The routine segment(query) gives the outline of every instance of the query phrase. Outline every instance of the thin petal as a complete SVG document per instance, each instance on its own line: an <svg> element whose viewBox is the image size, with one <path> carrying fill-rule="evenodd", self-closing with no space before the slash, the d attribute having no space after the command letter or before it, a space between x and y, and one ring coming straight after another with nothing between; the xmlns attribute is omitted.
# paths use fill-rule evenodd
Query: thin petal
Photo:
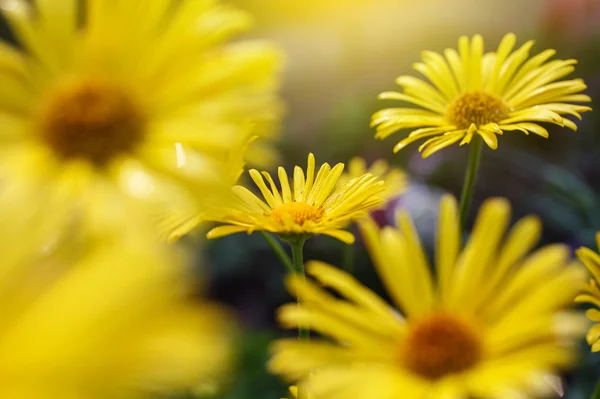
<svg viewBox="0 0 600 399"><path fill-rule="evenodd" d="M513 33L509 33L504 36L496 52L496 58L494 66L490 77L490 81L487 88L491 93L498 93L498 83L500 76L500 71L505 61L514 47L516 41L516 37Z"/></svg>
<svg viewBox="0 0 600 399"><path fill-rule="evenodd" d="M352 276L340 270L321 262L311 262L307 264L307 273L316 279L325 286L330 287L352 301L384 317L390 317L391 307L376 294L367 288L363 286Z"/></svg>
<svg viewBox="0 0 600 399"><path fill-rule="evenodd" d="M455 198L449 195L445 195L441 200L438 224L436 234L436 247L435 257L436 261L438 278L441 294L444 299L447 295L448 289L451 283L452 275L456 260L460 250L461 238L457 204Z"/></svg>
<svg viewBox="0 0 600 399"><path fill-rule="evenodd" d="M422 157L426 158L434 153L455 143L462 139L465 133L464 129L463 131L457 131L448 133L444 136L432 139L429 140L420 147L419 150L422 151Z"/></svg>
<svg viewBox="0 0 600 399"><path fill-rule="evenodd" d="M477 132L483 139L484 141L491 149L496 150L498 146L498 142L496 134L492 132L483 129L479 129Z"/></svg>
<svg viewBox="0 0 600 399"><path fill-rule="evenodd" d="M436 103L429 101L424 101L412 96L403 93L395 92L390 91L382 93L377 97L380 99L388 100L387 99L404 101L418 105L431 111L440 114L444 114L446 109Z"/></svg>
<svg viewBox="0 0 600 399"><path fill-rule="evenodd" d="M281 205L283 202L282 198L276 185L270 174L267 172L262 172L263 177L267 180L270 186L270 190L277 204L277 205Z"/></svg>
<svg viewBox="0 0 600 399"><path fill-rule="evenodd" d="M272 192L268 188L265 183L261 174L255 169L253 169L248 172L255 183L261 192L267 203L272 209L276 207L281 203L274 196Z"/></svg>
<svg viewBox="0 0 600 399"><path fill-rule="evenodd" d="M246 226L238 226L228 225L226 226L219 226L212 229L206 235L207 239L214 239L241 232L247 231L250 229Z"/></svg>
<svg viewBox="0 0 600 399"><path fill-rule="evenodd" d="M287 203L288 202L292 202L292 197L291 188L290 188L288 175L283 167L279 167L278 170L278 176L280 183L282 191L283 202Z"/></svg>
<svg viewBox="0 0 600 399"><path fill-rule="evenodd" d="M321 232L319 233L330 236L350 245L354 243L355 239L354 235L350 232L344 230L334 229L328 229Z"/></svg>

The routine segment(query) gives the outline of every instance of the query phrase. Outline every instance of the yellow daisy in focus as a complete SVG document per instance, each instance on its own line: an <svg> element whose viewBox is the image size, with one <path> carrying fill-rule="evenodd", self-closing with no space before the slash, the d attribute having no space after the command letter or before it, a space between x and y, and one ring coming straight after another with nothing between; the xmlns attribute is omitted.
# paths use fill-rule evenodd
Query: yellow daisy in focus
<svg viewBox="0 0 600 399"><path fill-rule="evenodd" d="M259 198L244 186L233 186L234 200L224 205L222 209L208 211L203 219L227 224L213 229L207 233L207 238L216 238L240 232L268 231L284 237L291 236L322 234L329 235L347 243L354 242L354 235L342 229L350 221L364 215L379 204L384 182L368 173L348 181L344 186L335 188L344 168L344 164L340 163L331 168L330 164L324 163L315 175L315 156L309 153L306 175L299 165L294 169L293 182L289 181L287 173L283 167L279 167L278 176L281 189L276 186L275 182L269 173L250 170L250 176L261 192L264 200Z"/></svg>
<svg viewBox="0 0 600 399"><path fill-rule="evenodd" d="M422 52L423 62L414 64L414 68L426 77L428 81L410 76L400 76L396 81L402 88L404 92L385 92L379 95L380 99L400 100L411 104L417 108L389 108L376 112L372 118L372 125L377 127L376 138L383 139L399 130L417 128L393 148L395 153L412 142L425 138L429 138L418 149L426 157L454 143L469 144L475 135L479 135L490 148L497 149L497 136L506 131L521 131L527 134L532 133L548 138L548 131L539 122L551 123L577 130L575 123L563 115L569 115L581 119L580 113L590 111L590 107L572 104L591 101L590 97L579 93L587 87L581 79L560 80L575 70L576 59L547 61L555 54L555 50L546 50L528 59L534 41L529 41L515 51L516 35L507 33L502 40L496 52L484 53L483 38L478 34L470 39L464 36L459 39L458 50L446 49L443 55L429 51Z"/></svg>
<svg viewBox="0 0 600 399"><path fill-rule="evenodd" d="M368 167L365 160L360 157L353 157L348 163L347 167L338 180L338 187L341 187L351 180L368 173L379 178L384 181L384 189L381 193L382 205L384 205L396 197L404 192L408 185L408 177L401 169L391 167L384 159L378 159Z"/></svg>
<svg viewBox="0 0 600 399"><path fill-rule="evenodd" d="M592 352L596 352L600 351L600 310L596 309L600 307L600 290L599 286L600 278L600 255L589 248L581 248L577 250L577 256L589 271L592 277L587 285L583 289L584 292L575 298L575 302L591 304L597 308L587 310L586 315L592 322L596 323L588 332L586 338L588 343L591 347ZM596 238L597 245L600 249L600 233L597 233Z"/></svg>
<svg viewBox="0 0 600 399"><path fill-rule="evenodd" d="M38 223L40 215L14 202L2 207L3 228L0 234L0 244L3 260L0 270L0 301L3 311L0 339L0 368L4 377L0 390L3 397L20 398L135 398L193 389L202 384L212 382L226 371L231 357L230 339L233 325L226 310L196 297L191 274L185 272L179 256L158 245L144 231L125 225L120 231L86 237L81 247L70 241L56 242L53 235L49 236L45 224Z"/></svg>
<svg viewBox="0 0 600 399"><path fill-rule="evenodd" d="M0 116L3 128L0 134L0 171L34 183L48 186L51 194L85 207L93 192L115 184L130 197L147 200L161 200L173 194L183 195L185 184L202 192L221 184L228 165L222 165L230 151L253 135L265 135L278 116L279 106L275 93L281 54L269 44L257 41L230 43L230 38L248 27L251 19L245 13L216 1L130 0L116 3L109 0L34 0L2 0L0 10L9 22L23 51L0 42L0 78L3 87L0 99Z"/></svg>
<svg viewBox="0 0 600 399"><path fill-rule="evenodd" d="M551 392L552 375L572 363L577 339L585 330L587 321L582 316L568 309L585 275L585 270L570 259L569 250L565 245L553 245L531 252L540 237L540 223L536 217L525 217L504 236L510 220L510 206L504 199L490 199L481 207L472 236L461 252L461 238L456 201L450 196L442 200L437 235L434 278L414 226L405 212L399 215L399 230L390 227L380 230L370 219L360 224L370 255L387 290L399 310L393 308L345 272L320 262L308 263L307 271L317 282L304 280L298 276L290 276L287 281L290 291L298 297L302 305L290 304L280 308L279 320L286 327L306 325L329 339L309 341L281 340L274 344L270 370L305 385L315 397L388 399L393 398L485 398L530 397ZM322 287L331 288L336 294L331 294Z"/></svg>

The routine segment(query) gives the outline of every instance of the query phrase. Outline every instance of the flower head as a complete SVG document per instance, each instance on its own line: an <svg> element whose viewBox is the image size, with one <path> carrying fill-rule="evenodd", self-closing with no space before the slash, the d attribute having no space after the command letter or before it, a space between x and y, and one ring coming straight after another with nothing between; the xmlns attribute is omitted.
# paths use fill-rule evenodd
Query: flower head
<svg viewBox="0 0 600 399"><path fill-rule="evenodd" d="M389 227L381 230L370 219L360 223L371 257L388 292L397 306L396 310L345 272L320 262L308 263L307 271L316 283L292 275L287 281L289 289L298 297L301 304L285 305L280 309L279 320L286 327L307 326L330 339L309 341L282 340L274 344L270 370L305 385L315 397L370 398L374 399L408 397L466 397L495 398L518 393L520 398L550 390L544 378L571 364L574 350L569 347L585 329L585 320L568 309L585 274L575 261L570 261L568 248L563 245L551 245L530 253L540 237L540 222L534 217L525 217L504 237L510 218L510 205L503 199L488 200L481 209L472 235L461 252L461 238L456 201L448 196L442 200L437 236L434 277L411 220L406 213L399 214L399 229ZM337 295L330 294L322 287L331 288Z"/></svg>
<svg viewBox="0 0 600 399"><path fill-rule="evenodd" d="M389 108L376 112L372 118L372 125L377 127L376 138L383 139L402 129L418 127L394 147L395 153L412 142L429 137L419 148L424 158L459 141L461 146L470 143L475 134L479 135L490 148L497 149L497 136L506 131L521 131L526 134L532 133L548 138L548 132L538 122L546 122L577 130L575 123L563 115L569 115L581 119L581 113L592 109L586 106L572 104L591 101L587 95L580 94L586 87L582 79L560 80L574 71L575 60L559 60L547 61L555 54L555 50L546 50L528 60L529 53L534 43L529 41L513 52L516 39L515 34L506 34L496 52L484 53L483 38L478 34L470 39L464 36L459 39L459 50L445 49L444 56L430 51L423 52L423 62L414 64L414 68L425 76L429 82L410 76L400 76L396 82L403 88L403 92L385 92L380 95L381 99L401 100L417 106L417 108Z"/></svg>
<svg viewBox="0 0 600 399"><path fill-rule="evenodd" d="M3 204L1 211L3 223L0 239L3 261L0 267L0 303L3 310L0 345L3 354L0 364L5 380L0 388L4 397L39 398L52 397L105 398L133 398L150 396L161 393L193 389L199 384L213 382L226 370L231 354L230 342L232 326L228 312L216 305L197 298L190 283L193 279L185 270L178 255L155 243L148 231L125 225L118 231L101 230L87 231L83 241L56 239L56 235L51 235L54 223L18 203Z"/></svg>
<svg viewBox="0 0 600 399"><path fill-rule="evenodd" d="M10 23L23 51L0 42L0 77L4 87L0 102L3 129L0 133L1 171L19 179L47 185L49 193L88 207L92 192L114 186L131 198L160 202L165 198L184 196L189 185L200 191L222 185L225 192L230 186L221 183L228 167L222 160L252 135L270 135L267 126L277 119L279 108L275 93L280 53L269 44L253 41L230 43L230 38L248 27L250 20L247 14L219 2L144 0L125 1L116 5L107 0L75 1L71 0L49 1L6 0L0 2L0 10Z"/></svg>
<svg viewBox="0 0 600 399"><path fill-rule="evenodd" d="M348 163L347 167L338 180L338 188L344 185L349 181L368 173L379 178L384 181L384 189L381 193L382 205L384 205L388 202L404 192L408 184L406 175L402 169L390 167L388 163L382 159L377 160L367 168L365 160L360 157L353 157Z"/></svg>
<svg viewBox="0 0 600 399"><path fill-rule="evenodd" d="M309 153L306 173L297 165L294 171L293 181L291 185L284 167L279 167L278 174L281 190L277 188L275 182L269 173L250 170L249 174L261 192L264 200L260 199L245 187L233 186L234 200L219 209L208 211L203 219L227 224L213 229L207 234L207 238L215 238L243 231L250 233L257 230L269 231L284 236L322 234L329 235L347 243L353 242L354 238L350 232L342 230L349 221L361 216L381 202L380 194L384 183L379 178L367 173L351 180L341 187L335 188L344 168L344 164L337 164L332 169L328 163L323 164L315 175L315 157Z"/></svg>
<svg viewBox="0 0 600 399"><path fill-rule="evenodd" d="M600 309L600 291L599 287L600 279L600 255L589 248L581 248L577 250L577 256L582 263L586 266L592 276L588 284L583 289L584 292L575 298L575 301L581 303L588 303L596 307L586 311L586 315L592 322L596 323L588 332L586 338L589 345L591 345L591 349L594 353L600 351ZM597 245L600 249L600 233L597 233L596 238Z"/></svg>

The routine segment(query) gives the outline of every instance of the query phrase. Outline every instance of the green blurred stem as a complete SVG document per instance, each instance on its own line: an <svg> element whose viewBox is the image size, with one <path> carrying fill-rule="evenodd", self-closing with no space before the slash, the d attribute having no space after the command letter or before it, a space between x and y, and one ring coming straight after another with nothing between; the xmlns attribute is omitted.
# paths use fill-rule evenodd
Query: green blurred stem
<svg viewBox="0 0 600 399"><path fill-rule="evenodd" d="M303 258L303 250L305 242L307 238L302 236L290 241L290 243L292 250L292 258L294 266L294 272L298 275L303 279L307 278L306 277ZM300 340L310 340L310 335L309 330L307 327L299 326L298 336ZM298 305L301 305L299 296L298 299Z"/></svg>
<svg viewBox="0 0 600 399"><path fill-rule="evenodd" d="M600 399L600 381L599 379L597 383L591 396L590 395L590 399Z"/></svg>
<svg viewBox="0 0 600 399"><path fill-rule="evenodd" d="M288 270L289 273L294 273L295 269L294 265L285 251L277 239L270 233L264 231L260 231L260 233L269 245L273 250L282 263Z"/></svg>
<svg viewBox="0 0 600 399"><path fill-rule="evenodd" d="M303 257L303 249L306 238L300 237L290 242L292 250L292 254L293 268L294 272L304 277L305 275Z"/></svg>
<svg viewBox="0 0 600 399"><path fill-rule="evenodd" d="M468 164L463 184L460 202L460 215L461 231L464 231L465 228L470 206L471 205L475 189L480 162L483 143L482 138L477 134L475 134L470 144Z"/></svg>
<svg viewBox="0 0 600 399"><path fill-rule="evenodd" d="M342 242L343 247L342 248L342 266L344 270L351 274L354 274L354 265L355 255L354 246Z"/></svg>

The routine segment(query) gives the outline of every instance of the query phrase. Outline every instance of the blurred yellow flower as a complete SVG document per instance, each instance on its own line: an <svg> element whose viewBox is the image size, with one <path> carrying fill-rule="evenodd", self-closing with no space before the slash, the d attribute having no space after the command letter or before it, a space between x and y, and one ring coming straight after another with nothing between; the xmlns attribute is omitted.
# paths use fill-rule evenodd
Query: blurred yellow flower
<svg viewBox="0 0 600 399"><path fill-rule="evenodd" d="M330 339L305 341L281 340L274 344L270 370L307 386L315 397L369 398L374 399L409 397L471 397L486 398L538 396L552 389L543 379L571 364L574 356L576 339L585 331L586 323L584 316L567 310L585 276L585 270L569 258L569 249L563 245L550 245L530 254L540 237L540 223L536 217L525 217L504 237L510 218L510 205L503 199L489 199L480 210L473 233L462 252L457 207L455 199L448 196L442 200L437 234L435 280L414 227L408 215L403 212L399 215L399 228L379 229L371 219L360 224L371 257L388 292L398 307L397 311L345 272L320 262L308 263L307 272L316 282L291 275L287 281L290 291L299 298L301 305L289 304L279 309L279 320L286 327L307 326ZM329 294L323 287L330 287L337 295Z"/></svg>
<svg viewBox="0 0 600 399"><path fill-rule="evenodd" d="M592 109L586 106L571 104L591 101L587 95L578 94L587 87L581 79L560 80L575 70L576 59L547 61L555 54L555 50L546 50L528 60L529 53L535 41L529 41L512 53L516 40L515 34L506 34L496 52L484 53L483 38L478 34L470 39L464 36L459 39L459 50L445 49L444 56L428 50L422 53L423 62L414 64L414 68L425 76L429 82L410 76L400 76L396 82L403 88L403 92L385 92L379 95L381 99L401 100L416 106L416 108L389 108L376 112L372 118L372 125L377 127L376 138L383 139L399 130L407 128L417 128L393 148L395 153L416 140L430 138L418 148L424 158L459 141L460 145L469 144L477 133L491 149L497 149L497 136L506 131L520 131L548 137L548 131L537 123L546 122L577 130L575 123L562 115L570 115L581 119L581 113Z"/></svg>
<svg viewBox="0 0 600 399"><path fill-rule="evenodd" d="M3 89L0 98L0 112L3 129L0 133L1 171L21 179L49 186L50 192L85 207L93 192L115 184L127 195L152 201L184 193L183 186L189 182L198 191L221 185L227 166L222 164L232 149L254 135L268 134L280 111L276 95L276 74L280 65L280 52L269 44L257 40L229 44L230 38L248 27L251 19L245 13L214 1L130 0L116 3L108 0L89 0L84 3L74 0L5 0L0 3L0 9L9 22L24 52L0 42L0 78Z"/></svg>
<svg viewBox="0 0 600 399"><path fill-rule="evenodd" d="M408 178L404 171L398 168L391 167L385 160L381 159L377 160L367 168L365 160L360 157L353 157L348 163L347 167L338 180L338 187L341 187L351 180L367 173L379 178L384 181L384 189L381 193L382 205L384 205L388 202L404 192L408 185Z"/></svg>
<svg viewBox="0 0 600 399"><path fill-rule="evenodd" d="M215 381L227 368L230 356L229 342L233 326L227 312L215 305L196 298L192 286L193 277L184 271L180 256L156 245L146 232L132 227L125 227L119 232L90 233L76 246L73 241L55 240L33 211L24 216L19 203L13 203L2 207L3 228L0 234L0 245L4 260L0 269L0 301L3 311L0 344L2 355L0 365L4 379L0 391L4 397L25 398L130 398L147 397L152 394L192 389L205 382Z"/></svg>
<svg viewBox="0 0 600 399"><path fill-rule="evenodd" d="M600 255L589 248L581 248L577 250L577 256L582 263L587 267L592 276L588 284L583 289L584 293L580 294L574 301L581 303L589 303L597 308L587 310L586 315L592 322L596 323L588 332L586 338L588 343L591 347L592 352L596 352L600 351L600 310L596 309L600 307L600 290L598 285L600 281ZM600 249L600 233L597 233L596 238L597 245Z"/></svg>
<svg viewBox="0 0 600 399"><path fill-rule="evenodd" d="M213 229L207 233L207 238L216 238L240 232L267 231L279 234L284 237L289 236L321 234L329 235L347 243L353 243L354 237L350 232L342 230L349 221L362 216L381 202L380 194L384 183L377 177L367 174L352 179L342 187L336 188L337 182L344 169L344 164L340 163L332 168L326 163L322 165L315 177L315 156L309 153L306 175L300 166L295 167L292 185L283 166L278 168L278 175L281 191L269 173L250 170L249 174L262 193L264 201L242 186L233 186L234 200L221 208L208 211L201 219L227 224Z"/></svg>

